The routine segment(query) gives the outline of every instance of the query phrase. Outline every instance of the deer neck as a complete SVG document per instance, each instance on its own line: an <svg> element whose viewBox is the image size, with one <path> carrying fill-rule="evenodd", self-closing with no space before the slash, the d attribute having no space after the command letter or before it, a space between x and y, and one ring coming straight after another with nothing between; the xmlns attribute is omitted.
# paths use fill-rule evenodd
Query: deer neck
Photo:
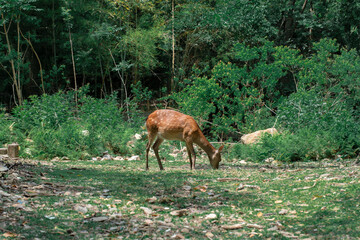
<svg viewBox="0 0 360 240"><path fill-rule="evenodd" d="M216 150L210 143L202 133L201 132L199 138L195 141L193 142L196 144L204 150L207 154L210 160L211 159L214 154Z"/></svg>

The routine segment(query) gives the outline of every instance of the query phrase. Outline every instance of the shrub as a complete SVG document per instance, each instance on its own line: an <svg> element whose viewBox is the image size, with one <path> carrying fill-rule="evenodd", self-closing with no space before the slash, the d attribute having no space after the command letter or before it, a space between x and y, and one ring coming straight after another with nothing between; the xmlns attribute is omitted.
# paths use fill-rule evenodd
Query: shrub
<svg viewBox="0 0 360 240"><path fill-rule="evenodd" d="M24 132L28 132L34 127L38 127L40 126L47 129L57 129L70 118L74 116L75 104L73 98L74 92L63 93L61 91L55 94L51 95L45 94L41 96L31 96L29 100L25 100L22 106L16 107L13 112L14 116L17 120L16 123L16 127L24 131Z"/></svg>
<svg viewBox="0 0 360 240"><path fill-rule="evenodd" d="M33 97L22 106L15 109L14 114L15 129L24 133L30 140L22 144L26 149L26 151L20 151L23 156L44 158L61 157L65 156L74 159L84 159L94 156L99 156L105 151L115 154L129 154L132 152L139 152L143 150L141 143L136 143L133 148L129 148L127 144L135 133L140 131L138 125L142 125L143 118L133 119L134 125L124 119L122 109L118 105L116 94L111 95L103 99L96 99L86 94L87 92L86 88L83 88L78 91L78 103L74 103L74 96L75 92L71 91L66 93L60 92L53 95L45 95L38 97Z"/></svg>
<svg viewBox="0 0 360 240"><path fill-rule="evenodd" d="M328 132L317 132L305 127L300 130L295 134L288 132L284 132L278 135L272 136L268 134L264 135L259 143L250 145L236 144L232 151L234 155L243 159L248 159L256 161L263 161L266 159L271 157L278 161L289 162L301 160L317 160L325 157L329 157L334 155L339 147L338 142L326 133Z"/></svg>

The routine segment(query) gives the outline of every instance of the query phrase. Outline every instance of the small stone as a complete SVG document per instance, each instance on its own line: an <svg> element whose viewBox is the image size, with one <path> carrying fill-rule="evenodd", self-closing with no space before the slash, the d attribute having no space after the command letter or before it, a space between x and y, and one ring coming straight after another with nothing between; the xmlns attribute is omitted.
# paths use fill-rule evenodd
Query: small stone
<svg viewBox="0 0 360 240"><path fill-rule="evenodd" d="M208 214L205 218L205 219L210 220L218 218L217 217L217 215L212 213L213 214Z"/></svg>
<svg viewBox="0 0 360 240"><path fill-rule="evenodd" d="M103 156L102 160L112 160L112 159L111 155L107 154Z"/></svg>
<svg viewBox="0 0 360 240"><path fill-rule="evenodd" d="M130 161L136 161L140 160L140 156L139 155L135 155L131 157L127 160Z"/></svg>
<svg viewBox="0 0 360 240"><path fill-rule="evenodd" d="M116 157L112 159L118 161L123 161L124 159L124 158L120 156L116 156Z"/></svg>
<svg viewBox="0 0 360 240"><path fill-rule="evenodd" d="M143 137L139 134L135 134L134 137L136 140L139 140Z"/></svg>
<svg viewBox="0 0 360 240"><path fill-rule="evenodd" d="M281 209L279 212L280 215L284 215L288 213L288 210L284 209Z"/></svg>
<svg viewBox="0 0 360 240"><path fill-rule="evenodd" d="M8 168L6 166L0 165L0 172L4 172L8 171Z"/></svg>
<svg viewBox="0 0 360 240"><path fill-rule="evenodd" d="M101 216L99 217L94 217L90 219L91 221L96 222L102 222L108 220L109 218L105 216Z"/></svg>

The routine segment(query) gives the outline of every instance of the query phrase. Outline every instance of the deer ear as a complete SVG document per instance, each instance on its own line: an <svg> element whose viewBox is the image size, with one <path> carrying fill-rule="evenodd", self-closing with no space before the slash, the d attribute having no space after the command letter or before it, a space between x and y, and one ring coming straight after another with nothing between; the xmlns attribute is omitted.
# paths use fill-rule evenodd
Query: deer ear
<svg viewBox="0 0 360 240"><path fill-rule="evenodd" d="M218 152L221 152L223 150L224 146L223 144L218 150Z"/></svg>

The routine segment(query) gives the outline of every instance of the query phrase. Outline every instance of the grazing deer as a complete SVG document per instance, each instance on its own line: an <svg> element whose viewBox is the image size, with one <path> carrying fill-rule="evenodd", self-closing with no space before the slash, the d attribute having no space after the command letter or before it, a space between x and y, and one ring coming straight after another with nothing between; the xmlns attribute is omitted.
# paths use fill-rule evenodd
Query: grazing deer
<svg viewBox="0 0 360 240"><path fill-rule="evenodd" d="M146 126L148 133L148 143L146 149L146 170L148 170L148 155L151 145L155 153L160 169L160 170L164 170L158 153L159 147L164 140L177 140L185 142L190 162L190 168L195 170L196 155L192 144L194 143L201 147L207 154L213 169L218 169L221 158L220 154L224 146L222 146L217 150L211 145L203 134L195 120L190 116L171 110L156 110L147 117ZM155 144L152 144L156 138Z"/></svg>

